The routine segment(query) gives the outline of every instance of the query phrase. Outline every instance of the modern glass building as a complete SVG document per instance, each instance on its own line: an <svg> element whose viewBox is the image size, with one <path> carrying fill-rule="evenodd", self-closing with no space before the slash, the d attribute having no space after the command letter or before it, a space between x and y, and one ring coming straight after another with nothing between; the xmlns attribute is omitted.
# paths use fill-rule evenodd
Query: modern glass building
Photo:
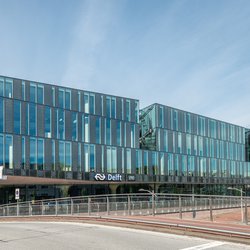
<svg viewBox="0 0 250 250"><path fill-rule="evenodd" d="M21 200L27 200L74 195L109 193L137 192L139 188L150 188L158 192L188 192L216 194L226 193L229 186L243 187L247 191L250 184L249 141L245 128L213 119L158 104L154 104L139 111L139 101L134 99L109 95L48 84L0 76L0 163L3 167L3 174L7 176L7 180L0 180L0 195L2 203L13 201L15 188L20 188Z"/></svg>

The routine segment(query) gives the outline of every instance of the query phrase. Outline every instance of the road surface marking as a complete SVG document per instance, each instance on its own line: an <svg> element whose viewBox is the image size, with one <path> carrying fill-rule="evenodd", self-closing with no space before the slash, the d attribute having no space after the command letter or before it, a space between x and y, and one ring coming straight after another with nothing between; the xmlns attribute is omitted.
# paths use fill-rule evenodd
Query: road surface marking
<svg viewBox="0 0 250 250"><path fill-rule="evenodd" d="M223 245L226 243L222 242L219 242L215 241L213 242L212 242L196 246L182 249L180 250L200 250L207 249Z"/></svg>

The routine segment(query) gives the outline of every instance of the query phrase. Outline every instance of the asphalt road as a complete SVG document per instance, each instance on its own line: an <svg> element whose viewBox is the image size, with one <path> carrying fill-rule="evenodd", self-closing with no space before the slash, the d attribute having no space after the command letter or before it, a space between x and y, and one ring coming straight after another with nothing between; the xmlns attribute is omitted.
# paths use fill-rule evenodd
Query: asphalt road
<svg viewBox="0 0 250 250"><path fill-rule="evenodd" d="M193 237L183 236L139 230L89 224L57 222L2 222L0 225L0 249L9 250L9 249L28 250L30 249L35 250L51 250L88 249L129 250L135 249L137 250L141 249L145 250L148 249L159 250L164 249L177 250L193 250L210 249L223 250L250 249L250 246L225 242L216 241L201 239Z"/></svg>

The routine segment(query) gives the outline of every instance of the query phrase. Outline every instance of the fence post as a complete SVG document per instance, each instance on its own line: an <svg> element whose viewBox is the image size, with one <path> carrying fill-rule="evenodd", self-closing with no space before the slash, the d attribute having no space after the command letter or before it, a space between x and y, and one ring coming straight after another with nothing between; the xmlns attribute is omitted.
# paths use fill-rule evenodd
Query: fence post
<svg viewBox="0 0 250 250"><path fill-rule="evenodd" d="M247 200L245 197L245 217L244 215L245 219L245 224L248 225L248 207Z"/></svg>
<svg viewBox="0 0 250 250"><path fill-rule="evenodd" d="M57 217L58 213L58 201L56 199L55 208L55 214Z"/></svg>
<svg viewBox="0 0 250 250"><path fill-rule="evenodd" d="M42 215L44 215L44 202L42 202Z"/></svg>
<svg viewBox="0 0 250 250"><path fill-rule="evenodd" d="M209 200L210 214L210 221L213 221L213 214L212 203L212 199L210 196Z"/></svg>
<svg viewBox="0 0 250 250"><path fill-rule="evenodd" d="M107 215L110 215L110 210L109 201L109 197L107 195Z"/></svg>
<svg viewBox="0 0 250 250"><path fill-rule="evenodd" d="M19 216L19 201L17 199L17 207L16 212L17 210L17 216Z"/></svg>
<svg viewBox="0 0 250 250"><path fill-rule="evenodd" d="M88 214L90 217L91 213L91 199L92 198L88 197Z"/></svg>
<svg viewBox="0 0 250 250"><path fill-rule="evenodd" d="M192 198L192 205L193 207L192 216L194 220L196 217L195 203L195 197L193 193Z"/></svg>
<svg viewBox="0 0 250 250"><path fill-rule="evenodd" d="M73 203L73 199L71 197L71 214L72 216L74 211L73 210L74 208Z"/></svg>
<svg viewBox="0 0 250 250"><path fill-rule="evenodd" d="M129 194L128 197L128 215L131 215L131 200Z"/></svg>
<svg viewBox="0 0 250 250"><path fill-rule="evenodd" d="M29 216L32 216L32 211L31 202L29 202Z"/></svg>
<svg viewBox="0 0 250 250"><path fill-rule="evenodd" d="M182 219L182 203L181 196L179 196L179 218Z"/></svg>

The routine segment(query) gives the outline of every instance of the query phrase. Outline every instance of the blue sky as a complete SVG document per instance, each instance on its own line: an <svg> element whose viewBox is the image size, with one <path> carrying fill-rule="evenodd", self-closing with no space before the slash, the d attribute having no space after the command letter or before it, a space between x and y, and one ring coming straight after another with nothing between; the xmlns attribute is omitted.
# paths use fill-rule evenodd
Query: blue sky
<svg viewBox="0 0 250 250"><path fill-rule="evenodd" d="M67 0L0 0L0 74L95 91L139 99L141 108L155 102L234 123L243 126L250 126L249 104L250 100L250 0L196 0L93 0L89 1Z"/></svg>

